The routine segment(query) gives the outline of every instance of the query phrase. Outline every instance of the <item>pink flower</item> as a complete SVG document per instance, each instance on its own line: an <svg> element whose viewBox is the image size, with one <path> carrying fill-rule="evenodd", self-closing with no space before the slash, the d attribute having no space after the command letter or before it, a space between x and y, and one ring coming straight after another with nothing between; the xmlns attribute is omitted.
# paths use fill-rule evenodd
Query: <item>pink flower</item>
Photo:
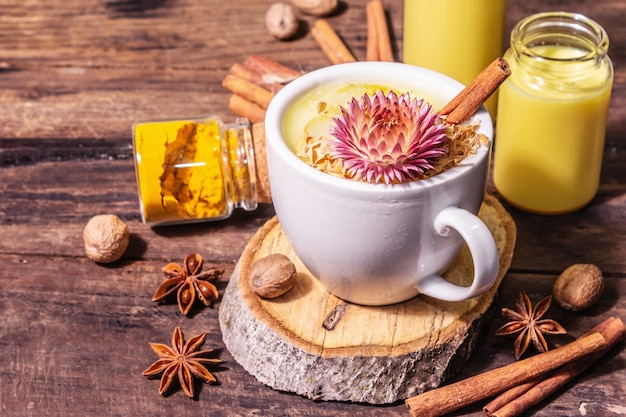
<svg viewBox="0 0 626 417"><path fill-rule="evenodd" d="M408 182L422 177L428 170L433 169L432 161L445 153L445 145L447 140L445 123L435 123L439 118L423 100L411 99L408 93L399 96L391 90L386 96L381 90L370 98L366 93L359 102L354 98L347 105L347 109L341 106L341 114L333 119L335 125L331 127L330 133L335 137L330 142L332 156L341 162L344 174L349 178L368 182L392 184Z"/></svg>

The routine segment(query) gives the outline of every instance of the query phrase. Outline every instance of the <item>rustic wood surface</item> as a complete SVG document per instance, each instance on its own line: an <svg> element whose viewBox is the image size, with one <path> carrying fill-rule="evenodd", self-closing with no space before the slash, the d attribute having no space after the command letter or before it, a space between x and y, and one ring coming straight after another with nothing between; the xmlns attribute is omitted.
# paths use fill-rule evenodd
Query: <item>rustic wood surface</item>
<svg viewBox="0 0 626 417"><path fill-rule="evenodd" d="M232 118L227 108L228 93L219 86L229 67L252 53L262 54L298 69L309 70L330 64L306 30L314 21L311 17L298 40L278 43L264 29L264 14L271 1L113 0L4 0L0 5L0 352L0 415L14 416L176 415L249 416L408 416L404 403L381 407L360 404L312 401L300 396L277 392L259 383L235 362L223 345L217 319L218 305L196 310L191 317L182 317L175 305L158 305L149 300L162 278L160 269L167 261L181 261L189 252L200 252L208 266L226 269L225 277L218 283L221 291L246 243L261 225L275 214L269 204L252 213L236 213L230 220L214 223L152 229L140 223L131 147L131 126L134 121L211 114ZM610 52L616 68L600 192L590 205L575 214L553 217L535 216L508 207L518 226L518 239L512 266L502 285L498 306L511 306L517 291L526 290L534 301L548 294L556 276L571 263L594 262L606 273L606 290L600 302L589 311L573 315L553 305L548 314L569 329L569 335L549 338L554 347L569 341L609 316L626 317L626 169L626 3L613 0L509 0L506 32L522 17L539 11L568 10L584 13L605 26L612 41ZM190 400L179 390L164 398L157 394L158 381L145 379L140 373L156 359L147 342L168 343L177 324L188 337L202 331L208 332L206 347L215 349L224 363L216 372L218 386L202 386L196 400ZM626 414L626 354L623 344L555 395L526 414L534 416L617 416ZM131 245L123 260L109 266L96 265L84 257L81 229L90 217L100 213L116 213L131 226ZM503 319L496 316L480 336L480 346L456 377L463 378L513 361L511 340L493 336ZM365 58L365 1L345 0L340 13L328 19L360 60ZM402 1L384 0L389 15L397 60L401 60L402 32ZM479 406L471 406L454 415L479 416Z"/></svg>

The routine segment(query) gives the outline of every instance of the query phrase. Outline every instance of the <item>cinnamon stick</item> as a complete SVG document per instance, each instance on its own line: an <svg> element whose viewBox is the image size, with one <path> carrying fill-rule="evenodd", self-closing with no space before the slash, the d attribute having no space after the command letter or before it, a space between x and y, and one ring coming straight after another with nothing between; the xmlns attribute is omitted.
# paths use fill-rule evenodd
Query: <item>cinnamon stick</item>
<svg viewBox="0 0 626 417"><path fill-rule="evenodd" d="M498 397L485 406L483 410L488 417L515 417L532 407L553 393L590 366L607 352L622 339L626 329L623 322L619 318L611 317L593 328L587 335L594 332L602 334L607 342L607 346L601 350L559 368L546 378L537 380L529 387L523 390L521 386L513 388Z"/></svg>
<svg viewBox="0 0 626 417"><path fill-rule="evenodd" d="M263 83L262 75L258 72L238 63L234 63L229 69L229 73L236 76L244 79L255 84L259 85Z"/></svg>
<svg viewBox="0 0 626 417"><path fill-rule="evenodd" d="M250 101L236 94L232 94L229 100L229 109L235 114L239 116L248 118L251 123L255 123L264 121L266 112L266 110L257 104Z"/></svg>
<svg viewBox="0 0 626 417"><path fill-rule="evenodd" d="M502 58L497 58L488 66L437 114L447 115L446 122L453 124L458 124L463 122L476 112L480 107L497 89L510 75L511 71L507 61Z"/></svg>
<svg viewBox="0 0 626 417"><path fill-rule="evenodd" d="M369 60L384 61L393 62L393 55L386 16L384 7L381 0L372 0L366 5L366 10L368 34L368 40L366 52L366 55L371 55L375 59L370 59L366 57ZM371 46L370 43L370 31L374 39ZM375 47L376 53L368 50Z"/></svg>
<svg viewBox="0 0 626 417"><path fill-rule="evenodd" d="M263 84L264 83L277 83L284 84L297 78L302 74L298 71L281 64L264 56L253 54L246 58L243 64L243 66L257 73L261 74Z"/></svg>
<svg viewBox="0 0 626 417"><path fill-rule="evenodd" d="M601 333L594 333L587 336L582 337L564 346L466 379L419 395L408 399L404 402L410 410L411 417L437 417L464 407L468 405L500 393L515 386L526 382L538 376L549 372L565 364L606 347L607 342Z"/></svg>
<svg viewBox="0 0 626 417"><path fill-rule="evenodd" d="M231 66L229 73L233 75L246 80L262 87L268 90L273 93L279 91L283 86L283 84L278 82L271 82L268 77L241 64L236 63Z"/></svg>
<svg viewBox="0 0 626 417"><path fill-rule="evenodd" d="M356 60L350 52L339 36L325 19L318 19L311 30L312 35L323 51L333 64L337 64L351 62L355 62Z"/></svg>
<svg viewBox="0 0 626 417"><path fill-rule="evenodd" d="M256 104L265 109L267 108L274 95L273 93L258 85L244 79L231 74L229 74L222 80L222 86L232 92Z"/></svg>
<svg viewBox="0 0 626 417"><path fill-rule="evenodd" d="M483 407L483 411L486 416L490 416L493 411L498 410L505 406L509 403L513 401L517 398L523 395L536 385L541 382L543 375L542 375L527 382L514 387L502 393L495 398L485 406Z"/></svg>
<svg viewBox="0 0 626 417"><path fill-rule="evenodd" d="M367 30L366 53L366 61L378 61L380 58L379 53L377 29L377 25L375 19L372 9L372 2L368 2L366 6L366 26Z"/></svg>
<svg viewBox="0 0 626 417"><path fill-rule="evenodd" d="M252 124L252 134L255 158L256 179L257 201L260 203L272 203L271 192L269 184L269 177L267 165L267 159L265 141L265 127L263 122L262 122Z"/></svg>

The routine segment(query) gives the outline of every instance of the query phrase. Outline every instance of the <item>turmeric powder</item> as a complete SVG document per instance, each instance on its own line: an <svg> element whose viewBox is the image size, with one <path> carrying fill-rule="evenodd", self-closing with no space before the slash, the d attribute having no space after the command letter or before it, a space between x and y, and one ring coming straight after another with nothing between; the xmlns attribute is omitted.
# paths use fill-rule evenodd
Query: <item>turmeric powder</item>
<svg viewBox="0 0 626 417"><path fill-rule="evenodd" d="M225 129L218 119L210 118L198 121L190 120L138 123L134 127L135 164L142 218L145 223L160 224L207 220L216 220L229 217L234 207L239 207L242 199L253 200L253 204L246 204L245 209L256 209L256 193L254 186L247 163L236 158L238 154L237 147L245 145L238 142L241 132L232 128Z"/></svg>

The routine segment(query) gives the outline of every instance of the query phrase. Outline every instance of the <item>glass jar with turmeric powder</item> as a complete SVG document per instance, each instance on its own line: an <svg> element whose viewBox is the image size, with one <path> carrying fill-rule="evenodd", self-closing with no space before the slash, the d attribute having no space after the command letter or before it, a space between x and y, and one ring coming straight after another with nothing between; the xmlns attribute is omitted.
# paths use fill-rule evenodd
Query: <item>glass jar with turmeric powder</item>
<svg viewBox="0 0 626 417"><path fill-rule="evenodd" d="M146 122L138 123L133 126L133 142L136 174L142 219L145 224L158 225L217 220L228 218L235 207L250 211L257 209L257 200L254 149L249 120L238 117L233 123L225 124L217 117L207 117L200 119Z"/></svg>

